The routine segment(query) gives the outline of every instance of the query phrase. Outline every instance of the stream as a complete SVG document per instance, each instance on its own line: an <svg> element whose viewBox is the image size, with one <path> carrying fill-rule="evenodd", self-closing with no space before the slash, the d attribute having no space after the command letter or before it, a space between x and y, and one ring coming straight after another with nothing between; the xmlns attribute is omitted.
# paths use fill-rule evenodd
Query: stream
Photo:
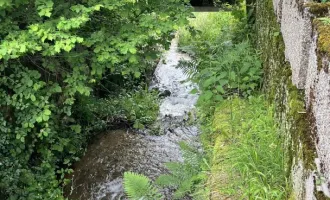
<svg viewBox="0 0 330 200"><path fill-rule="evenodd" d="M160 123L159 136L144 134L140 134L127 130L116 130L101 134L97 137L93 143L89 145L88 150L81 160L74 165L75 170L71 178L72 182L67 188L66 194L69 199L80 200L94 199L99 200L112 199L110 200L125 199L123 188L123 172L130 171L143 174L154 180L160 175L167 172L164 167L164 163L172 161L183 161L178 142L183 141L191 145L199 147L198 130L196 123L191 123L194 113L195 105L199 96L195 94L190 94L190 91L197 86L191 82L187 81L188 78L181 69L176 68L180 60L190 60L189 56L178 52L178 44L177 39L174 39L168 52L164 53L164 58L159 63L155 71L154 78L150 88L155 88L168 95L160 101L160 109L157 123ZM164 190L167 199L171 199L171 191Z"/></svg>

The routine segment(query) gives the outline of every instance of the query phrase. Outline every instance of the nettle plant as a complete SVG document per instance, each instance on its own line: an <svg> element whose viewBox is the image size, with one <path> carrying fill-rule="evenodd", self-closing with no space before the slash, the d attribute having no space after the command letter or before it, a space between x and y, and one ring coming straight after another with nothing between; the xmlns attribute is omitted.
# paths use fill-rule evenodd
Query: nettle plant
<svg viewBox="0 0 330 200"><path fill-rule="evenodd" d="M188 73L195 82L199 83L199 90L201 91L201 95L199 99L199 103L206 104L209 102L218 102L222 101L228 97L233 95L237 95L246 97L252 94L260 85L262 74L262 69L261 64L255 51L254 51L247 40L233 45L230 41L226 41L218 44L218 45L209 44L205 41L204 48L209 52L198 50L194 61L190 62L181 62L179 66L181 68L187 73ZM191 93L197 93L198 89L194 89Z"/></svg>
<svg viewBox="0 0 330 200"><path fill-rule="evenodd" d="M212 99L216 101L221 101L225 98L232 95L237 94L241 96L249 96L260 84L262 73L261 63L256 54L247 41L227 46L225 45L214 50L215 54L208 55L209 59L200 60L199 63L200 72L196 75L196 79L200 81L200 87L203 92L200 98L200 101L207 101Z"/></svg>
<svg viewBox="0 0 330 200"><path fill-rule="evenodd" d="M81 144L85 139L83 124L79 124L75 116L79 115L73 108L79 96L87 96L92 95L99 81L105 78L104 74L118 74L123 77L133 76L138 79L150 67L150 63L156 58L161 46L169 46L172 32L182 25L186 23L190 8L185 6L186 0L156 1L114 0L22 0L18 1L2 0L0 4L0 76L0 181L0 198L19 199L61 199L64 174L70 171L68 167L81 150Z"/></svg>

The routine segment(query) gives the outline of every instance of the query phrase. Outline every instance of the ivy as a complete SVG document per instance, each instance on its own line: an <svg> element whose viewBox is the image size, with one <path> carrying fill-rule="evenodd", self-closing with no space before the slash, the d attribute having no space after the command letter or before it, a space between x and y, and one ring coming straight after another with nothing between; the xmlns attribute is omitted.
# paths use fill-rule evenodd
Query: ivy
<svg viewBox="0 0 330 200"><path fill-rule="evenodd" d="M77 160L83 149L83 145L89 136L89 128L85 121L81 121L81 110L77 110L77 102L82 107L81 102L84 97L91 96L97 101L104 96L101 91L105 88L112 93L122 91L123 87L133 87L136 81L141 82L151 68L154 61L160 53L160 47L168 47L172 38L171 33L186 22L191 8L184 5L188 2L183 0L160 1L104 0L75 0L71 1L59 0L1 0L0 5L1 26L0 33L0 176L0 197L12 199L63 199L61 187L65 184L64 174L69 173L71 163ZM141 116L134 124L138 127L142 127L144 122L151 121L148 117L136 110L135 116ZM125 84L117 84L113 77L125 82ZM126 100L128 105L136 105L132 101Z"/></svg>

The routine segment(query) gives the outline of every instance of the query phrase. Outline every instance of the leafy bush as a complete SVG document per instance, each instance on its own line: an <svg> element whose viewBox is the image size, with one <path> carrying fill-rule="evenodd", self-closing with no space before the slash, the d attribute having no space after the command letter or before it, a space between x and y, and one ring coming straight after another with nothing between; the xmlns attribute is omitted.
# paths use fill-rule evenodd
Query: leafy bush
<svg viewBox="0 0 330 200"><path fill-rule="evenodd" d="M260 85L261 75L261 64L253 50L247 42L243 42L218 50L214 49L214 56L211 55L211 59L206 60L202 58L198 64L200 72L196 74L194 79L199 80L200 89L203 91L199 101L221 101L225 98L234 94L237 94L248 97Z"/></svg>
<svg viewBox="0 0 330 200"><path fill-rule="evenodd" d="M124 123L128 126L134 125L132 126L137 129L141 129L151 124L157 119L159 108L158 95L154 92L150 92L141 88L136 91L127 93L122 91L119 95L114 96L110 96L106 98L101 99L97 99L90 97L86 97L81 99L77 106L77 110L80 115L76 119L80 119L81 123L86 125L85 129L91 132L96 132L110 126L114 126L121 125Z"/></svg>
<svg viewBox="0 0 330 200"><path fill-rule="evenodd" d="M176 0L170 1L165 4L161 1L109 0L73 0L69 1L61 0L22 0L18 1L2 0L0 4L1 27L0 34L0 140L0 195L2 199L63 199L61 187L64 183L64 176L72 162L76 160L81 153L88 134L85 128L87 124L82 124L81 115L89 111L84 112L82 108L88 108L82 104L84 96L93 96L95 101L104 98L104 90L117 94L124 89L131 90L133 85L145 81L145 76L152 66L152 62L158 57L160 48L168 47L172 38L172 32L187 22L186 18L189 14L190 8L185 5L186 0ZM137 119L136 126L141 128L141 124L150 120L143 112L144 108L131 109L136 113L129 113L127 108L123 114L133 120ZM121 106L135 106L134 101L129 98L122 97L126 99ZM116 83L130 82L124 85ZM137 95L136 99L142 100Z"/></svg>
<svg viewBox="0 0 330 200"><path fill-rule="evenodd" d="M189 19L189 26L181 27L178 32L179 40L179 45L182 50L186 49L187 47L196 48L195 52L196 51L201 51L202 49L206 50L207 44L212 45L218 45L219 38L224 41L231 39L230 33L234 27L233 25L238 21L232 16L231 12L216 12L204 13L194 13L194 18Z"/></svg>
<svg viewBox="0 0 330 200"><path fill-rule="evenodd" d="M260 84L262 73L261 64L256 53L247 40L239 41L233 41L235 27L238 21L229 13L206 14L196 14L196 18L191 23L194 28L198 30L197 33L189 34L186 30L180 33L180 39L181 49L187 52L193 52L194 61L189 63L182 62L180 66L185 71L191 75L192 79L199 84L201 92L199 102L203 104L207 104L207 102L219 102L231 95L236 94L243 96L249 96ZM211 24L216 27L215 32L212 28L205 27L201 24ZM190 44L187 46L182 46L186 44Z"/></svg>

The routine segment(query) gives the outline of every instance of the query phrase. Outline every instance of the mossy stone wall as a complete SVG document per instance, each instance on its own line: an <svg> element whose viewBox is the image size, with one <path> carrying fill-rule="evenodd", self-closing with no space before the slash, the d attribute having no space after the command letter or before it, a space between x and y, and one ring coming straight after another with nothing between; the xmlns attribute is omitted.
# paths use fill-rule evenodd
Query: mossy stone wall
<svg viewBox="0 0 330 200"><path fill-rule="evenodd" d="M318 35L318 30L325 30L324 24L316 23L318 26L313 25L313 20L317 17L306 8L303 1L289 0L256 0L256 30L257 46L261 53L264 69L264 89L268 96L268 99L276 104L276 117L279 123L281 132L286 139L285 147L287 150L287 173L291 183L292 190L290 199L327 199L327 197L330 186L329 178L326 167L321 167L329 163L328 157L320 155L330 149L330 139L328 147L320 146L320 134L323 134L325 140L330 137L330 129L321 133L318 127L327 122L327 118L320 116L320 111L315 107L320 107L320 101L326 98L330 108L330 91L322 92L317 92L318 78L321 72L314 69L326 68L330 64L325 61L324 54L317 54L319 48L317 44L320 37L324 42L324 36L330 41L327 35ZM320 47L322 53L328 46L324 45ZM328 113L324 110L321 114L330 114L330 109ZM324 149L320 152L320 147ZM320 59L322 63L320 67ZM325 83L330 85L330 82Z"/></svg>

